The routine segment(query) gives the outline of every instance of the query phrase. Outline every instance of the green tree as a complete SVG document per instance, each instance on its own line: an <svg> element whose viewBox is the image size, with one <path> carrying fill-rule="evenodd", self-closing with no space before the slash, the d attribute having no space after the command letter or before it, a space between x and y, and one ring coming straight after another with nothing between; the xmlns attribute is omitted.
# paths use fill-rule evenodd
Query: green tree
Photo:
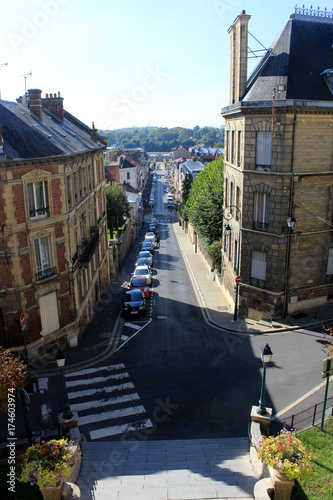
<svg viewBox="0 0 333 500"><path fill-rule="evenodd" d="M185 205L187 201L190 193L192 182L189 176L186 172L184 180L182 184L182 201Z"/></svg>
<svg viewBox="0 0 333 500"><path fill-rule="evenodd" d="M126 215L126 218L129 214L129 203L126 194L125 188L120 184L116 182L107 185L106 192L107 216L108 226L112 239L113 235L113 232L123 225L123 216Z"/></svg>
<svg viewBox="0 0 333 500"><path fill-rule="evenodd" d="M221 240L222 234L222 214L223 192L224 166L223 157L219 156L215 161L208 164L198 175L192 183L191 191L184 209L189 220L193 225L195 229L208 245L215 241Z"/></svg>

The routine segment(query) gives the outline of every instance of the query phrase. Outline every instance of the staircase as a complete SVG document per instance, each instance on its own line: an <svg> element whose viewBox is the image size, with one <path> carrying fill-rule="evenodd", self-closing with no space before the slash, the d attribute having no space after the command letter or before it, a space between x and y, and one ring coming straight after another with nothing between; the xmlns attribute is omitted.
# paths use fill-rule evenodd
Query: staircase
<svg viewBox="0 0 333 500"><path fill-rule="evenodd" d="M253 489L257 480L249 458L249 444L247 438L222 438L218 439L139 441L115 441L83 442L82 447L83 461L77 484L81 491L81 499L86 500L162 500L253 499Z"/></svg>

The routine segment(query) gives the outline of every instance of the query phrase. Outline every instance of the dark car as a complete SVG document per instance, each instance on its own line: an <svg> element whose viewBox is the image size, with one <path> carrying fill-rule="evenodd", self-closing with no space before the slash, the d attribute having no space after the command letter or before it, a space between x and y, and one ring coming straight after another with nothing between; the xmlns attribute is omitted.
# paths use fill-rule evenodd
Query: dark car
<svg viewBox="0 0 333 500"><path fill-rule="evenodd" d="M139 287L135 289L131 289L126 291L122 300L122 311L124 315L136 315L145 314L146 310L146 302L144 294Z"/></svg>
<svg viewBox="0 0 333 500"><path fill-rule="evenodd" d="M149 297L149 286L145 277L143 276L139 276L137 277L132 277L129 284L129 289L137 289L141 290L144 294L144 297L148 299Z"/></svg>

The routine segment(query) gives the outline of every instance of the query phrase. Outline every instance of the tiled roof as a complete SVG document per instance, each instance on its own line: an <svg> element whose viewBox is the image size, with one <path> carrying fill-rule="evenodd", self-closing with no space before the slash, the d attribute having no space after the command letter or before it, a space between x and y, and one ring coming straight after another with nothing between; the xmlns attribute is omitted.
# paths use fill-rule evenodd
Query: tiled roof
<svg viewBox="0 0 333 500"><path fill-rule="evenodd" d="M57 118L45 108L43 108L43 120L41 121L31 114L29 109L20 103L0 100L0 126L4 144L4 158L0 157L0 161L4 159L6 160L40 158L54 156L65 155L97 149L106 146L100 141L95 141L91 138L90 131L91 129L78 120L72 115L64 110L64 120L63 122Z"/></svg>
<svg viewBox="0 0 333 500"><path fill-rule="evenodd" d="M249 101L272 100L273 89L280 85L285 85L285 92L281 92L276 98L333 101L333 96L329 90L321 74L326 69L333 67L333 19L307 16L292 15L274 41L266 54L262 59L248 80L247 87L242 100Z"/></svg>

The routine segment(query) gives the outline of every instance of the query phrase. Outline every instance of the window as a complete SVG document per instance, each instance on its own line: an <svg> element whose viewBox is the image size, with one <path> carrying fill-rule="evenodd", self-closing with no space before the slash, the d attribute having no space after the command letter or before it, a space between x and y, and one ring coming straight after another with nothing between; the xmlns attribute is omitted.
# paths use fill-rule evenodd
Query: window
<svg viewBox="0 0 333 500"><path fill-rule="evenodd" d="M242 145L241 142L242 136L242 132L240 131L238 131L238 142L237 159L237 165L240 166L241 164L241 149Z"/></svg>
<svg viewBox="0 0 333 500"><path fill-rule="evenodd" d="M269 211L269 195L266 193L254 192L254 206L253 225L253 229L255 230L267 232L268 231Z"/></svg>
<svg viewBox="0 0 333 500"><path fill-rule="evenodd" d="M130 172L127 172L127 180L131 179L130 178Z"/></svg>
<svg viewBox="0 0 333 500"><path fill-rule="evenodd" d="M226 134L225 149L226 149L225 154L226 152L226 161L229 161L229 131L227 131Z"/></svg>
<svg viewBox="0 0 333 500"><path fill-rule="evenodd" d="M30 218L44 217L49 215L48 200L48 189L46 181L39 181L27 184L28 199L29 207Z"/></svg>
<svg viewBox="0 0 333 500"><path fill-rule="evenodd" d="M256 168L261 169L266 169L264 170L270 169L271 165L272 138L271 132L257 132L256 156Z"/></svg>
<svg viewBox="0 0 333 500"><path fill-rule="evenodd" d="M238 240L235 240L234 245L234 254L235 258L234 265L234 271L237 272L238 272Z"/></svg>
<svg viewBox="0 0 333 500"><path fill-rule="evenodd" d="M42 296L39 300L40 318L41 318L42 334L44 336L57 330L60 328L58 307L57 296L55 291L48 294Z"/></svg>
<svg viewBox="0 0 333 500"><path fill-rule="evenodd" d="M231 163L233 163L234 165L235 159L235 131L232 131L231 136Z"/></svg>
<svg viewBox="0 0 333 500"><path fill-rule="evenodd" d="M236 205L240 210L240 189L237 185L236 190ZM238 209L236 212L236 220L239 221L240 219L240 212Z"/></svg>
<svg viewBox="0 0 333 500"><path fill-rule="evenodd" d="M333 281L333 248L330 248L329 251L327 263L327 269L326 273L327 277L327 282L332 283Z"/></svg>
<svg viewBox="0 0 333 500"><path fill-rule="evenodd" d="M71 177L69 176L67 176L66 181L67 187L67 191L68 207L71 208L72 206L72 190Z"/></svg>
<svg viewBox="0 0 333 500"><path fill-rule="evenodd" d="M55 268L51 266L49 248L49 242L47 237L44 237L34 240L34 246L36 263L37 275L37 280L40 280L46 278L55 274Z"/></svg>
<svg viewBox="0 0 333 500"><path fill-rule="evenodd" d="M228 206L228 179L225 179L225 197L224 195L225 201L225 206Z"/></svg>
<svg viewBox="0 0 333 500"><path fill-rule="evenodd" d="M266 253L261 252L257 251L252 251L251 277L251 285L260 288L265 288L266 278Z"/></svg>

